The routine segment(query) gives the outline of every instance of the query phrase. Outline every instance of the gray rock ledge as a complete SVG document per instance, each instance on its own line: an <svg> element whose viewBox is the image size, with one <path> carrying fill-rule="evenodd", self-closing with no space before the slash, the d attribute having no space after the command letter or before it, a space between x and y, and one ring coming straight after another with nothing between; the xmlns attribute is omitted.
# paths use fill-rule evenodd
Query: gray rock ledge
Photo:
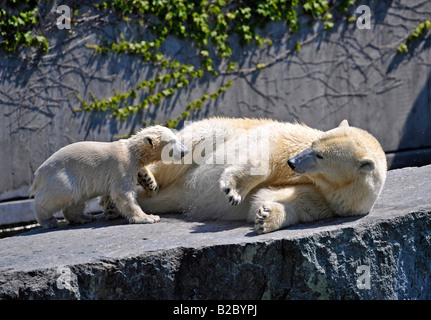
<svg viewBox="0 0 431 320"><path fill-rule="evenodd" d="M373 211L363 217L330 219L296 226L264 235L257 235L250 224L239 222L196 222L174 215L162 216L162 222L154 225L130 225L121 220L110 222L102 221L81 226L59 228L53 231L40 229L0 240L0 298L5 299L431 299L431 166L390 171L384 190Z"/></svg>

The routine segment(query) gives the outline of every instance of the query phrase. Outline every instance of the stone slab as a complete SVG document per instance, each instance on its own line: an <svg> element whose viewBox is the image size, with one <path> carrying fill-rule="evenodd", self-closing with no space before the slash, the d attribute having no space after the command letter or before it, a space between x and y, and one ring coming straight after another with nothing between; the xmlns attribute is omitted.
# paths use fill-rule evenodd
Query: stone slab
<svg viewBox="0 0 431 320"><path fill-rule="evenodd" d="M25 200L9 201L0 204L0 228L5 225L18 224L29 222L36 221L34 210L34 200L30 199ZM86 204L85 212L88 213L101 212L102 210L98 203L98 199L93 199ZM62 215L59 211L56 215L58 217L62 217Z"/></svg>
<svg viewBox="0 0 431 320"><path fill-rule="evenodd" d="M0 240L0 298L5 299L431 299L431 183L431 165L419 168L407 168L390 171L382 194L371 213L361 217L328 219L305 224L300 224L272 233L261 235L255 233L252 225L241 222L208 221L204 222L191 221L179 215L163 215L160 223L152 225L129 225L123 220L101 221L80 226L64 227L54 230L40 229Z"/></svg>
<svg viewBox="0 0 431 320"><path fill-rule="evenodd" d="M34 209L34 201L29 199L30 200L9 201L11 202L0 203L0 226L3 225L13 224L17 223L33 221L35 220Z"/></svg>

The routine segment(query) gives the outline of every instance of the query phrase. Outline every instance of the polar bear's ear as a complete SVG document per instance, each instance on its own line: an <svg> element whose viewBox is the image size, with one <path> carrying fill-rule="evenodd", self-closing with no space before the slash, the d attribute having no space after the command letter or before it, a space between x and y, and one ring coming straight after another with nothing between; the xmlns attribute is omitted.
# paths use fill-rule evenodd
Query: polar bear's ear
<svg viewBox="0 0 431 320"><path fill-rule="evenodd" d="M338 127L340 128L343 127L349 127L349 124L347 120L345 118L340 124Z"/></svg>
<svg viewBox="0 0 431 320"><path fill-rule="evenodd" d="M360 161L360 166L359 171L362 172L370 172L375 169L375 163L372 159L366 158L362 158Z"/></svg>
<svg viewBox="0 0 431 320"><path fill-rule="evenodd" d="M143 141L152 148L153 148L154 144L153 143L153 138L150 136L144 136Z"/></svg>

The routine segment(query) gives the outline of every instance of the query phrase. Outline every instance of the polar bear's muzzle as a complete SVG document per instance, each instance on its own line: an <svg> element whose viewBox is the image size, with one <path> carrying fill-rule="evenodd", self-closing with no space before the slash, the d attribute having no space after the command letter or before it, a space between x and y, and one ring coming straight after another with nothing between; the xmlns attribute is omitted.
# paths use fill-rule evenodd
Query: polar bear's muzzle
<svg viewBox="0 0 431 320"><path fill-rule="evenodd" d="M164 146L161 152L161 160L165 163L170 163L180 161L183 157L189 153L189 152L188 148L184 145L177 139L172 139Z"/></svg>
<svg viewBox="0 0 431 320"><path fill-rule="evenodd" d="M185 155L189 154L187 153L189 152L187 148L183 145L180 152L180 156L182 159Z"/></svg>
<svg viewBox="0 0 431 320"><path fill-rule="evenodd" d="M175 141L173 139L170 143L172 147L173 155L174 160L177 161L181 160L184 156L188 154L189 150L181 143L179 141Z"/></svg>
<svg viewBox="0 0 431 320"><path fill-rule="evenodd" d="M307 148L291 158L287 161L287 163L291 169L295 172L300 174L304 174L308 172L313 169L315 161L315 156L311 148Z"/></svg>

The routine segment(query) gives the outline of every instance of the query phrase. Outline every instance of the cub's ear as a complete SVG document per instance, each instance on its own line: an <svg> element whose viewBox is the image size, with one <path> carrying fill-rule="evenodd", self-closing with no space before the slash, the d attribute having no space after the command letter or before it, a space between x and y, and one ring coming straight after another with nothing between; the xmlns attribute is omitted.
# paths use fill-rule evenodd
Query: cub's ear
<svg viewBox="0 0 431 320"><path fill-rule="evenodd" d="M349 124L347 120L345 118L339 125L338 127L340 128L343 127L349 127Z"/></svg>
<svg viewBox="0 0 431 320"><path fill-rule="evenodd" d="M360 161L360 166L359 171L362 172L370 172L375 169L375 162L372 160L368 158L362 158Z"/></svg>
<svg viewBox="0 0 431 320"><path fill-rule="evenodd" d="M154 145L153 141L154 142L152 137L150 136L145 136L143 139L144 143L145 143L151 147L152 149Z"/></svg>

